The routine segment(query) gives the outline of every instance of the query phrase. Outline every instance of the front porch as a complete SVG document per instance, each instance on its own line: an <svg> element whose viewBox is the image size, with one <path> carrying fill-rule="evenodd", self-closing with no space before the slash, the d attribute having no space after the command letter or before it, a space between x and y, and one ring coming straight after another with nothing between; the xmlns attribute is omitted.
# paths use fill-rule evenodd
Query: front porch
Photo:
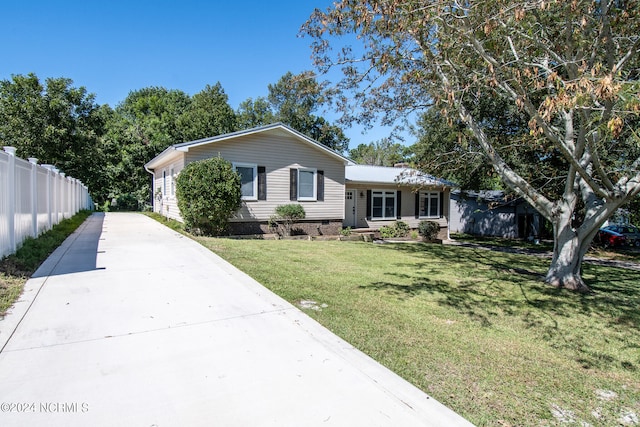
<svg viewBox="0 0 640 427"><path fill-rule="evenodd" d="M440 225L439 239L449 240L449 196L450 192L448 188L432 189L423 189L406 186L378 186L374 188L363 186L354 187L350 186L345 189L345 219L343 223L344 228L350 227L353 234L374 233L375 238L380 238L379 231L383 226L392 226L397 220L405 223L413 230L417 230L421 221L433 221Z"/></svg>

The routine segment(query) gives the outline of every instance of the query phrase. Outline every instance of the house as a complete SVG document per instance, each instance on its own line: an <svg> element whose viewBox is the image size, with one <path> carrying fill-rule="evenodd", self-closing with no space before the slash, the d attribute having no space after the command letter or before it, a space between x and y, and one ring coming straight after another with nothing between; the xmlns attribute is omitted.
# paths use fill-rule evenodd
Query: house
<svg viewBox="0 0 640 427"><path fill-rule="evenodd" d="M394 221L399 220L406 222L411 228L417 228L420 221L427 220L439 223L441 230L438 237L442 239L448 239L449 205L450 190L455 184L420 172L403 164L391 167L360 165L351 163L346 166L345 205L344 227L377 229Z"/></svg>
<svg viewBox="0 0 640 427"><path fill-rule="evenodd" d="M522 198L516 197L508 197L504 191L464 191L456 190L451 193L450 224L450 232L487 236L494 236L508 238L540 238L545 236L544 218Z"/></svg>
<svg viewBox="0 0 640 427"><path fill-rule="evenodd" d="M241 177L242 193L242 206L230 220L230 234L270 234L268 223L278 205L298 203L305 207L306 219L295 224L298 231L310 235L337 235L343 227L377 229L399 219L405 221L415 228L421 219L431 219L440 223L443 237L448 235L448 214L450 183L405 167L378 167L357 165L349 159L285 125L278 123L170 146L144 166L153 176L154 211L177 220L182 220L177 204L175 182L177 174L189 163L218 155L230 162Z"/></svg>

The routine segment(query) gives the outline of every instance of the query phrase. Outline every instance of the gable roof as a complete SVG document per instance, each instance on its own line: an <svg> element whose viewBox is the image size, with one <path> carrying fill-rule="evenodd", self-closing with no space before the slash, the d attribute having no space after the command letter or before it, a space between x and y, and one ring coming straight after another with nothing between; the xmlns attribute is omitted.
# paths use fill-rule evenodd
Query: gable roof
<svg viewBox="0 0 640 427"><path fill-rule="evenodd" d="M456 187L455 183L424 173L416 169L405 167L387 167L381 166L357 165L352 163L346 166L345 177L346 181L353 183L410 185L421 186L431 186Z"/></svg>
<svg viewBox="0 0 640 427"><path fill-rule="evenodd" d="M345 164L349 164L353 162L337 152L282 123L276 123L235 132L172 145L166 149L161 153L145 164L145 169L149 170L169 161L183 152L187 152L193 148L209 144L214 144L240 137L254 134L270 132L279 132L293 136L301 142L321 151Z"/></svg>

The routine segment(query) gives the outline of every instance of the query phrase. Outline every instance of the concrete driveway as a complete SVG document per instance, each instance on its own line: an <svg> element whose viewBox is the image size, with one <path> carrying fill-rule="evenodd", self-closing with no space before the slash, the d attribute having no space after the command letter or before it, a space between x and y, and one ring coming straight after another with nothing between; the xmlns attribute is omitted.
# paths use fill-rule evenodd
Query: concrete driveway
<svg viewBox="0 0 640 427"><path fill-rule="evenodd" d="M0 322L0 425L8 426L463 426L471 424L316 323L309 317L203 247L143 215L123 213L95 214L90 217L40 268L26 286L25 293L9 315Z"/></svg>

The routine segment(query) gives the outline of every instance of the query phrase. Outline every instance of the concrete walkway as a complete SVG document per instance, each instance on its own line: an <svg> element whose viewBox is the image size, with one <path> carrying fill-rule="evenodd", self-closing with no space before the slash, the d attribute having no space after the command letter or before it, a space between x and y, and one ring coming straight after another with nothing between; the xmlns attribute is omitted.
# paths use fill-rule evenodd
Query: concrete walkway
<svg viewBox="0 0 640 427"><path fill-rule="evenodd" d="M313 321L305 314L195 242L140 214L111 213L93 215L46 261L27 284L24 295L0 325L0 425L7 426L410 426L467 426L471 424Z"/></svg>

